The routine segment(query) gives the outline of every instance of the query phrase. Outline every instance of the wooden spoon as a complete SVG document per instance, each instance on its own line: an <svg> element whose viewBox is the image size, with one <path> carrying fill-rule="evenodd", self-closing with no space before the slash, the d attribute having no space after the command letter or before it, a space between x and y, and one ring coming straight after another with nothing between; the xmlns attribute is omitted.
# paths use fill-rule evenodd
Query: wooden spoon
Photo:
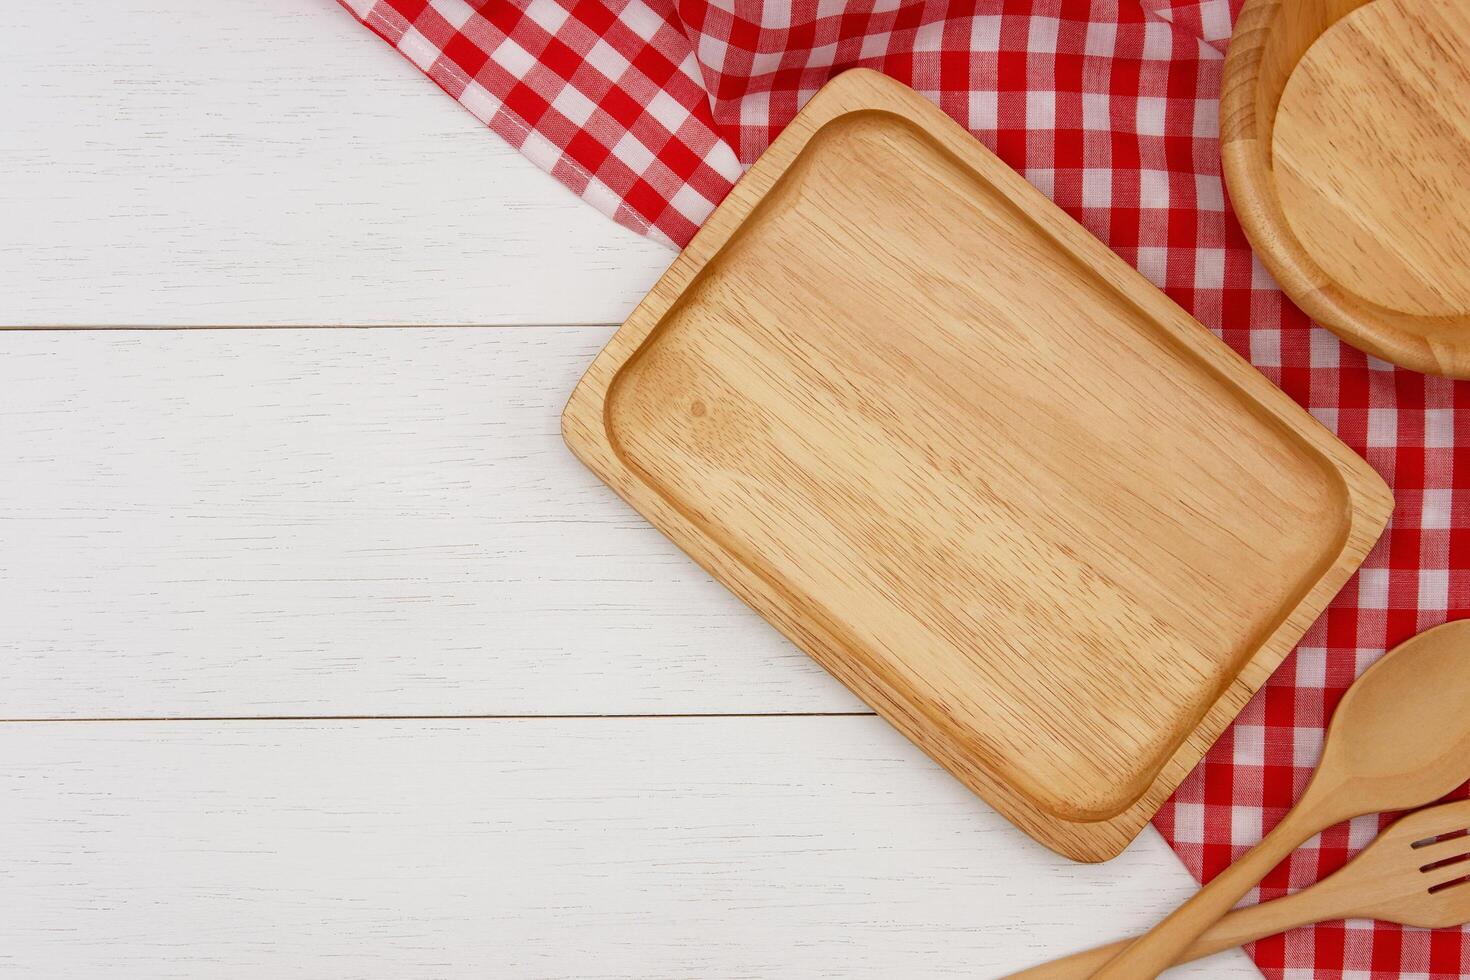
<svg viewBox="0 0 1470 980"><path fill-rule="evenodd" d="M1268 836L1174 912L1093 975L1104 980L1131 980L1157 976L1235 905L1240 898L1301 843L1330 826L1355 816L1383 811L1415 809L1444 796L1470 777L1470 619L1433 628L1399 645L1366 671L1348 690L1332 718L1319 767L1300 800Z"/></svg>
<svg viewBox="0 0 1470 980"><path fill-rule="evenodd" d="M1398 820L1341 870L1306 889L1285 897L1229 913L1190 946L1174 964L1191 961L1300 926L1343 918L1367 918L1430 929L1460 926L1470 920L1470 814L1470 800L1427 808ZM1132 940L1124 940L1016 973L1009 980L1083 980L1127 947Z"/></svg>

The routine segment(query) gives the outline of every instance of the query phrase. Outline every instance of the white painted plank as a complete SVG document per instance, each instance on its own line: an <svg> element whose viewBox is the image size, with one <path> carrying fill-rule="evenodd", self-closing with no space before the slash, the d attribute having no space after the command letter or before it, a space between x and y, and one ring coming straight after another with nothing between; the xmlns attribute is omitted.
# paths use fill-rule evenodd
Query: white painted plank
<svg viewBox="0 0 1470 980"><path fill-rule="evenodd" d="M559 414L571 386L610 335L609 328L422 328L369 330L71 331L0 333L0 718L862 711L862 704L655 532L570 456L559 436Z"/></svg>
<svg viewBox="0 0 1470 980"><path fill-rule="evenodd" d="M674 256L668 248L617 226L526 161L331 0L48 0L6 5L0 57L0 325L137 324L619 323Z"/></svg>
<svg viewBox="0 0 1470 980"><path fill-rule="evenodd" d="M306 723L67 723L0 726L0 922L0 974L33 977L481 977L994 976L1064 951L1141 929L1189 893L1191 881L1153 833L1108 866L1075 866L1025 839L874 718L756 719ZM1172 976L1256 977L1241 954L1233 952Z"/></svg>

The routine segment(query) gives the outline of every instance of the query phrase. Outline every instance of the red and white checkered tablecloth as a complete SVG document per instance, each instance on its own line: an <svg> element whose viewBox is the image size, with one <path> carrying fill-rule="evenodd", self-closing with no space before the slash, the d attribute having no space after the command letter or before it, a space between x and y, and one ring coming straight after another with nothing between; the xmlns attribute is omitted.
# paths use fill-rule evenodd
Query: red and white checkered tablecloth
<svg viewBox="0 0 1470 980"><path fill-rule="evenodd" d="M1222 56L1239 0L986 0L974 3L893 0L342 0L343 4L485 123L593 205L627 226L676 245L684 245L743 170L827 78L858 65L890 74L931 99L1364 455L1393 487L1398 503L1389 531L1325 615L1158 816L1155 823L1196 876L1213 876L1279 819L1302 789L1319 755L1325 720L1350 682L1389 647L1425 628L1470 614L1470 386L1395 368L1344 345L1286 301L1253 255L1224 198L1216 141ZM1251 953L1268 977L1455 978L1470 974L1470 930L1420 931L1367 922L1336 922L1259 942ZM1377 833L1378 817L1333 829L1301 850L1260 887L1259 898L1274 898L1333 871Z"/></svg>

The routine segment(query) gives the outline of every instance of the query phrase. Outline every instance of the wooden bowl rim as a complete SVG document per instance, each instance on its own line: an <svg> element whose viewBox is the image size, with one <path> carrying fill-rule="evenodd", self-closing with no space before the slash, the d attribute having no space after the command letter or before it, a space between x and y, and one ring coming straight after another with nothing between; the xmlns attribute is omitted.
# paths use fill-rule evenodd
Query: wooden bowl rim
<svg viewBox="0 0 1470 980"><path fill-rule="evenodd" d="M1350 344L1380 358L1416 371L1470 379L1470 315L1419 315L1391 309L1359 296L1330 276L1311 255L1293 231L1279 200L1270 161L1272 133L1260 116L1262 61L1283 7L1283 0L1245 0L1234 30L1223 69L1220 112L1222 169L1231 203L1251 245L1286 294L1313 319ZM1363 0L1325 25L1318 37L1339 20L1373 0Z"/></svg>

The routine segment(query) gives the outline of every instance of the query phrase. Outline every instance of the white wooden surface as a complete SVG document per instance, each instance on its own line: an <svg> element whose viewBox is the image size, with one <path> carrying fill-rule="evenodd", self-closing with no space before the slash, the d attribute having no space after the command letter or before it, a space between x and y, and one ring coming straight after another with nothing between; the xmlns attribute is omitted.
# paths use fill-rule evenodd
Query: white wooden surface
<svg viewBox="0 0 1470 980"><path fill-rule="evenodd" d="M332 0L48 0L5 4L5 29L0 32L0 324L169 324L604 323L620 321L672 259L671 250L611 223L528 163Z"/></svg>
<svg viewBox="0 0 1470 980"><path fill-rule="evenodd" d="M358 330L35 331L0 334L0 595L11 610L0 636L0 718L168 717L210 715L601 714L605 713L862 710L864 706L638 517L573 458L559 436L559 412L574 382L610 334L610 328L447 328Z"/></svg>
<svg viewBox="0 0 1470 980"><path fill-rule="evenodd" d="M10 331L0 334L0 720L0 739L0 977L987 975L1142 927L1189 891L1190 879L1152 831L1115 863L1084 868L1044 852L971 797L649 529L572 461L556 437L557 414L573 379L672 255L614 226L520 159L328 0L58 0L14 6L0 42L0 324L114 326L391 323L505 325L393 330ZM1255 976L1238 952L1179 975Z"/></svg>
<svg viewBox="0 0 1470 980"><path fill-rule="evenodd" d="M435 722L52 723L9 727L0 743L0 857L7 900L0 966L16 976L461 977L990 976L1043 959L1050 950L1087 946L1167 911L1188 889L1163 847L1138 848L1108 865L1078 866L1048 857L936 767L916 759L901 737L876 717ZM1226 976L1224 962L1180 974Z"/></svg>

